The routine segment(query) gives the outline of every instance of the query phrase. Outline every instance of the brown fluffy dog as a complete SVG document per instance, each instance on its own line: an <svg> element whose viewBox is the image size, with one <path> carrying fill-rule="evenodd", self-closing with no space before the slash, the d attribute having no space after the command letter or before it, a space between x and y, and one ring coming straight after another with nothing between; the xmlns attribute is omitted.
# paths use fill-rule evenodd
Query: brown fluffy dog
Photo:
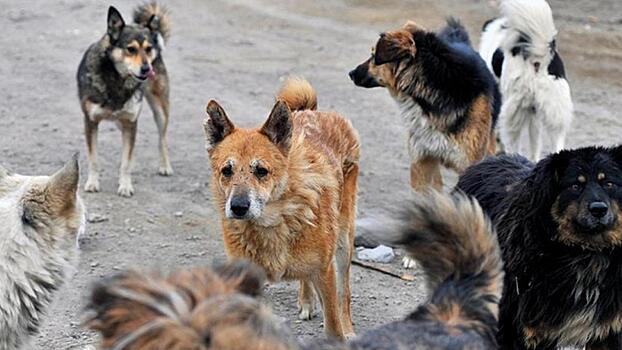
<svg viewBox="0 0 622 350"><path fill-rule="evenodd" d="M301 283L299 298L301 319L311 318L314 290L318 293L323 309L325 329L328 334L341 338L353 335L351 320L349 276L353 247L355 208L358 175L359 145L357 134L349 122L335 112L316 112L316 95L309 83L301 79L289 79L283 87L265 124L259 129L244 129L235 127L219 104L212 100L207 106L208 119L204 123L208 151L212 169L212 188L215 202L221 214L225 247L228 255L233 258L247 258L263 267L271 281L298 279Z"/></svg>

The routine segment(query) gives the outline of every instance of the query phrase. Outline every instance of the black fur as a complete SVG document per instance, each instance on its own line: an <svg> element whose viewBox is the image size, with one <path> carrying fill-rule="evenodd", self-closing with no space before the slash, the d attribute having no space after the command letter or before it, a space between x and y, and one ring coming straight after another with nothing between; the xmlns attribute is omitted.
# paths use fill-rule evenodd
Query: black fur
<svg viewBox="0 0 622 350"><path fill-rule="evenodd" d="M494 53L492 59L492 66L494 73L497 78L500 78L502 73L502 68L504 59L504 55L503 51L499 48L497 48Z"/></svg>
<svg viewBox="0 0 622 350"><path fill-rule="evenodd" d="M415 32L413 36L417 50L413 62L421 66L423 84L428 86L435 96L418 96L417 101L422 108L444 115L460 111L464 115L449 129L455 132L461 130L461 126L466 120L466 114L470 105L481 93L490 96L493 103L493 124L496 123L500 106L500 97L497 85L492 75L479 55L470 45L468 34L462 25L455 19L449 17L447 26L439 34L422 32Z"/></svg>
<svg viewBox="0 0 622 350"><path fill-rule="evenodd" d="M580 205L582 198L593 198L597 192L600 199L615 204L614 209L618 209L622 199L622 148L587 147L551 155L535 165L520 156L506 155L487 159L468 169L460 178L457 189L477 198L496 226L505 264L504 294L501 302L498 340L502 349L526 349L524 330L529 328L546 335L540 336L537 349L553 349L558 346L607 345L606 349L621 349L620 334L612 329L606 339L597 339L591 335L572 344L562 342L563 338L575 336L577 329L569 328L569 319L593 313L593 320L586 319L580 326L583 331L611 325L614 319L622 316L622 247L612 243L599 249L590 248L589 244L567 245L555 238L561 233L551 212L561 213L571 205ZM606 181L596 182L598 172L606 174ZM585 243L590 237L603 231L585 232ZM577 182L580 174L588 179L583 183ZM559 331L562 337L554 336ZM573 217L578 220L580 213Z"/></svg>
<svg viewBox="0 0 622 350"><path fill-rule="evenodd" d="M564 65L562 60L561 57L557 51L555 51L553 58L549 65L547 69L549 75L553 75L556 79L563 78L561 79L566 79L566 75Z"/></svg>
<svg viewBox="0 0 622 350"><path fill-rule="evenodd" d="M498 18L492 18L487 20L486 20L483 25L481 29L482 32L485 31L488 25L496 20Z"/></svg>

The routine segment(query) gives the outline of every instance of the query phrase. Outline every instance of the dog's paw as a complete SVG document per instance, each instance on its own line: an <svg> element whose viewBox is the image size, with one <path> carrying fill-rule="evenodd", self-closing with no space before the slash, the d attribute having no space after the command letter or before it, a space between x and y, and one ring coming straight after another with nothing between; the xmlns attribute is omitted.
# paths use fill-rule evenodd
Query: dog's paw
<svg viewBox="0 0 622 350"><path fill-rule="evenodd" d="M98 180L88 179L85 185L84 190L87 192L98 192L100 191L100 187L99 182Z"/></svg>
<svg viewBox="0 0 622 350"><path fill-rule="evenodd" d="M161 176L172 176L174 172L173 171L172 167L169 165L165 165L167 166L160 166L158 170L158 174Z"/></svg>
<svg viewBox="0 0 622 350"><path fill-rule="evenodd" d="M119 187L117 192L119 196L126 197L132 197L134 193L134 189L131 183L129 184L121 184Z"/></svg>
<svg viewBox="0 0 622 350"><path fill-rule="evenodd" d="M303 305L299 307L299 311L298 318L301 320L306 320L304 321L311 320L313 317L313 309L312 305L306 304L308 305Z"/></svg>
<svg viewBox="0 0 622 350"><path fill-rule="evenodd" d="M405 256L402 260L402 266L407 269L412 269L416 267L417 265L416 260L412 259L411 257Z"/></svg>
<svg viewBox="0 0 622 350"><path fill-rule="evenodd" d="M356 334L353 332L349 333L344 334L344 339L347 341L352 339L356 337Z"/></svg>

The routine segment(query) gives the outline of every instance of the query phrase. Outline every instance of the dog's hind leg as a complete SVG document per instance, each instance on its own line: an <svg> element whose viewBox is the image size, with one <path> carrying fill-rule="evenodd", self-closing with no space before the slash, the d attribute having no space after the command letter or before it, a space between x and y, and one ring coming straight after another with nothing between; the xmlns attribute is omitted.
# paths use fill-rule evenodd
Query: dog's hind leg
<svg viewBox="0 0 622 350"><path fill-rule="evenodd" d="M503 102L499 117L500 123L501 139L505 147L505 151L509 154L519 152L519 142L522 130L524 126L525 120L524 121L525 115L520 110L520 101L516 98L509 98Z"/></svg>
<svg viewBox="0 0 622 350"><path fill-rule="evenodd" d="M529 157L531 161L536 162L539 160L541 152L541 147L542 143L541 136L541 130L543 126L540 120L535 116L531 116L528 122L529 132L530 152Z"/></svg>
<svg viewBox="0 0 622 350"><path fill-rule="evenodd" d="M313 288L310 282L306 280L300 280L300 286L298 299L299 307L299 313L298 318L302 320L311 320L313 316L314 306L314 293Z"/></svg>
<svg viewBox="0 0 622 350"><path fill-rule="evenodd" d="M118 195L125 197L131 197L134 193L134 189L132 183L131 173L133 153L135 144L137 129L137 121L132 121L122 120L120 123L122 134L123 145L122 154L122 158L120 170L119 180Z"/></svg>
<svg viewBox="0 0 622 350"><path fill-rule="evenodd" d="M415 161L411 164L410 171L411 186L416 192L425 191L431 188L438 190L442 190L443 184L440 166L440 161L437 159L429 157Z"/></svg>
<svg viewBox="0 0 622 350"><path fill-rule="evenodd" d="M312 283L320 299L323 310L324 324L325 333L329 336L332 336L341 339L345 339L344 335L341 318L339 303L337 296L337 286L335 264L329 263L325 270L319 274L313 277Z"/></svg>
<svg viewBox="0 0 622 350"><path fill-rule="evenodd" d="M173 174L173 170L171 166L168 151L167 133L169 118L169 99L168 88L166 72L163 73L159 72L154 81L150 82L147 90L146 97L148 103L152 111L159 135L159 155L160 157L158 173L163 176L169 176Z"/></svg>
<svg viewBox="0 0 622 350"><path fill-rule="evenodd" d="M345 337L350 338L354 336L354 331L352 323L351 308L351 296L350 281L351 263L354 251L356 205L357 185L359 169L358 164L353 164L345 172L340 206L339 235L337 243L336 255L337 281L337 289L340 305L342 325Z"/></svg>
<svg viewBox="0 0 622 350"><path fill-rule="evenodd" d="M84 188L86 192L99 192L100 189L98 167L97 150L97 145L98 123L90 120L88 116L85 116L85 133L87 148L87 155L89 168L87 180Z"/></svg>

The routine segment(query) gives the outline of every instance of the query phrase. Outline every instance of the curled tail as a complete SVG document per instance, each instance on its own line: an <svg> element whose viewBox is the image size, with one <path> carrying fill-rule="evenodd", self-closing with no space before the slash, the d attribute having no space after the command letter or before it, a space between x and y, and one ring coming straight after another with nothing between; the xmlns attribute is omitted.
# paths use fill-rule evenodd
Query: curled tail
<svg viewBox="0 0 622 350"><path fill-rule="evenodd" d="M292 111L311 110L317 110L317 96L315 90L308 81L301 77L288 77L277 95L277 99L285 101L288 106Z"/></svg>
<svg viewBox="0 0 622 350"><path fill-rule="evenodd" d="M460 21L453 17L449 17L445 20L447 21L447 26L443 28L439 35L440 38L449 43L463 43L471 47L471 42L467 31Z"/></svg>
<svg viewBox="0 0 622 350"><path fill-rule="evenodd" d="M501 297L503 281L503 267L496 235L480 206L476 201L459 194L452 197L434 191L417 199L409 212L399 243L419 262L426 276L432 297L428 304L422 305L410 318L421 318L437 321L448 325L465 323L474 326L487 336L494 338L498 313L498 303Z"/></svg>
<svg viewBox="0 0 622 350"><path fill-rule="evenodd" d="M171 26L170 15L168 9L154 1L140 5L134 9L133 17L134 23L141 26L150 28L160 33L166 44L170 38L171 30Z"/></svg>

